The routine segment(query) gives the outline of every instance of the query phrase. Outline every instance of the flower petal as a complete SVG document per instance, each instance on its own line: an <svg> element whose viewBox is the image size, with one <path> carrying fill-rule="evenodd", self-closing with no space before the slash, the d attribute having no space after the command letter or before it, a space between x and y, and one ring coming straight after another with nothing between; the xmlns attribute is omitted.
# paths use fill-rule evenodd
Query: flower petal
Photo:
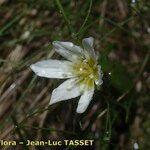
<svg viewBox="0 0 150 150"><path fill-rule="evenodd" d="M76 112L79 113L83 113L87 108L93 96L94 92L94 85L93 88L90 89L85 91L81 97L78 104Z"/></svg>
<svg viewBox="0 0 150 150"><path fill-rule="evenodd" d="M85 51L86 57L89 57L89 55L95 59L96 59L96 57L93 46L94 40L94 38L92 37L88 37L90 38L86 38L82 40L82 43Z"/></svg>
<svg viewBox="0 0 150 150"><path fill-rule="evenodd" d="M71 42L63 42L57 41L60 45L68 50L69 50L75 53L82 53L83 51L83 49L79 46L75 45Z"/></svg>
<svg viewBox="0 0 150 150"><path fill-rule="evenodd" d="M51 60L43 60L45 61L41 61L31 65L30 67L38 76L50 78L61 78L61 79L65 78L69 78L74 76L71 72L70 65L72 65L72 63L68 61Z"/></svg>
<svg viewBox="0 0 150 150"><path fill-rule="evenodd" d="M80 58L82 53L83 53L83 49L81 47L77 46L70 42L66 42L54 41L53 44L54 47L56 52L57 52L65 58L71 61L76 61Z"/></svg>
<svg viewBox="0 0 150 150"><path fill-rule="evenodd" d="M81 92L79 88L76 84L76 78L71 78L73 79L69 79L62 83L60 86L53 90L50 102L50 105L57 102L61 101L66 100L77 97L82 94L81 93Z"/></svg>
<svg viewBox="0 0 150 150"><path fill-rule="evenodd" d="M102 66L98 65L98 74L99 78L96 80L95 79L95 83L98 87L99 86L103 83L102 76L103 78L103 73L101 69L101 67Z"/></svg>

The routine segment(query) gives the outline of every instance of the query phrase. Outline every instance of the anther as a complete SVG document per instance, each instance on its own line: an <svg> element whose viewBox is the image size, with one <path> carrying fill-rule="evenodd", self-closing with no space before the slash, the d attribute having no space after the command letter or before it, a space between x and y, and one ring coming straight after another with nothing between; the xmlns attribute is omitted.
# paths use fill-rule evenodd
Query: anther
<svg viewBox="0 0 150 150"><path fill-rule="evenodd" d="M93 76L95 75L91 74L88 76L92 79L95 77Z"/></svg>
<svg viewBox="0 0 150 150"><path fill-rule="evenodd" d="M78 69L81 71L83 71L83 68Z"/></svg>
<svg viewBox="0 0 150 150"><path fill-rule="evenodd" d="M86 59L84 59L83 62L86 63L89 61Z"/></svg>

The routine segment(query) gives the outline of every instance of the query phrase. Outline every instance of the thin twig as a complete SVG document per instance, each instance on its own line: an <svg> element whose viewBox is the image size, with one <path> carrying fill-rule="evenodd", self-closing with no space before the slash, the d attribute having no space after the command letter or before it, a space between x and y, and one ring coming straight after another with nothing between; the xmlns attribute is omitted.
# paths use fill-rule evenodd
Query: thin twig
<svg viewBox="0 0 150 150"><path fill-rule="evenodd" d="M14 124L16 128L16 132L18 133L19 137L23 143L25 143L25 141L24 137L21 132L20 128L16 119L13 115L11 117ZM29 148L24 144L23 145L24 149L29 150Z"/></svg>
<svg viewBox="0 0 150 150"><path fill-rule="evenodd" d="M70 32L72 33L73 32L73 28L71 26L70 20L68 19L66 14L60 1L61 0L55 0L59 10L63 17L67 25Z"/></svg>
<svg viewBox="0 0 150 150"><path fill-rule="evenodd" d="M91 10L93 1L91 0L90 1L89 7L88 11L87 16L86 16L84 21L82 25L76 35L76 37L79 33L80 35L80 33L88 20L88 19L90 15Z"/></svg>
<svg viewBox="0 0 150 150"><path fill-rule="evenodd" d="M102 18L100 18L99 23L100 26L102 27L104 20L106 12L107 0L106 0L102 3L101 8L101 14Z"/></svg>

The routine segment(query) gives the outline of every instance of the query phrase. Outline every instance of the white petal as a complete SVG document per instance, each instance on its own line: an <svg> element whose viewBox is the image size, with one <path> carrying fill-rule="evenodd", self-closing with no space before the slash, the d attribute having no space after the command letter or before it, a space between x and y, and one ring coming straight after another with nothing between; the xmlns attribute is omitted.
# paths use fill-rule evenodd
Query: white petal
<svg viewBox="0 0 150 150"><path fill-rule="evenodd" d="M102 76L103 78L103 73L101 69L101 66L99 64L98 67L99 79L97 80L95 80L95 84L98 86L99 86L103 83Z"/></svg>
<svg viewBox="0 0 150 150"><path fill-rule="evenodd" d="M98 86L99 86L103 84L103 80L101 79L97 80L95 80L95 84Z"/></svg>
<svg viewBox="0 0 150 150"><path fill-rule="evenodd" d="M95 59L96 59L96 57L93 46L94 38L92 37L88 37L90 38L86 38L82 40L82 42L85 52L87 58L89 55Z"/></svg>
<svg viewBox="0 0 150 150"><path fill-rule="evenodd" d="M76 79L74 78L70 79L69 79L62 83L60 86L53 90L50 102L50 105L57 102L61 101L66 100L77 97L80 95L81 95L81 93L80 89L76 84Z"/></svg>
<svg viewBox="0 0 150 150"><path fill-rule="evenodd" d="M75 45L71 42L61 42L57 41L57 43L58 43L63 47L66 49L71 51L75 53L82 53L83 51L83 49L79 46Z"/></svg>
<svg viewBox="0 0 150 150"><path fill-rule="evenodd" d="M61 79L65 78L69 78L75 76L71 73L70 66L71 64L72 66L72 63L68 61L51 60L50 60L43 60L45 61L41 61L31 65L30 67L38 76L50 78L61 78Z"/></svg>
<svg viewBox="0 0 150 150"><path fill-rule="evenodd" d="M66 42L54 41L53 44L54 47L56 52L57 52L65 58L71 61L78 61L76 60L80 59L82 52L83 54L83 49L81 47L77 46L70 42Z"/></svg>
<svg viewBox="0 0 150 150"><path fill-rule="evenodd" d="M79 113L83 113L87 108L93 96L94 92L94 85L93 88L90 89L84 92L79 101L76 112Z"/></svg>
<svg viewBox="0 0 150 150"><path fill-rule="evenodd" d="M83 41L84 42L88 43L92 48L94 43L94 38L92 37L87 37L89 38L84 38Z"/></svg>

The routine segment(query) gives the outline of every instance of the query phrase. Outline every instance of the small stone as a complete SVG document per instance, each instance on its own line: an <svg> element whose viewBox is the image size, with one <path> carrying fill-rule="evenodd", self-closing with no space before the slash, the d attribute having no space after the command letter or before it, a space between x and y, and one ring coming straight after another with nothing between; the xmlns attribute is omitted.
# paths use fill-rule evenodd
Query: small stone
<svg viewBox="0 0 150 150"><path fill-rule="evenodd" d="M27 39L30 35L30 31L25 31L21 37L23 39Z"/></svg>
<svg viewBox="0 0 150 150"><path fill-rule="evenodd" d="M137 0L132 0L132 3L135 3L136 1Z"/></svg>
<svg viewBox="0 0 150 150"><path fill-rule="evenodd" d="M139 149L139 147L138 143L134 143L134 148L135 150Z"/></svg>
<svg viewBox="0 0 150 150"><path fill-rule="evenodd" d="M35 16L37 14L37 10L36 9L32 9L34 10L30 10L32 11L30 12L32 16Z"/></svg>
<svg viewBox="0 0 150 150"><path fill-rule="evenodd" d="M148 27L147 30L148 33L150 33L150 27Z"/></svg>
<svg viewBox="0 0 150 150"><path fill-rule="evenodd" d="M142 87L142 82L140 81L139 80L136 84L136 91L139 92L141 91Z"/></svg>

